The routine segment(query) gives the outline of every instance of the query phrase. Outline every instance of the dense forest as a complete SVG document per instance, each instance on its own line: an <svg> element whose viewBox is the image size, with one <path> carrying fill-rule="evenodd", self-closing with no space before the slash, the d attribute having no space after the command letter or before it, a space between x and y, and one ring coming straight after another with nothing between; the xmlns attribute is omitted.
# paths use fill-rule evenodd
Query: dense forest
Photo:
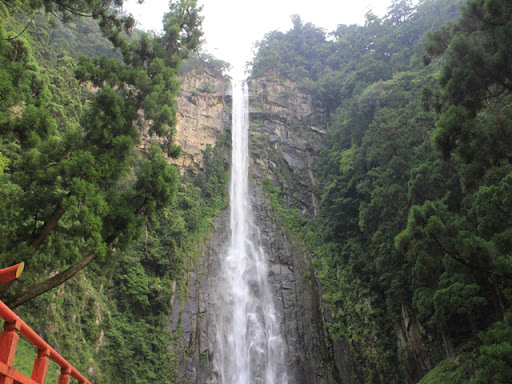
<svg viewBox="0 0 512 384"><path fill-rule="evenodd" d="M180 292L184 258L194 258L197 246L211 226L211 220L226 204L227 164L224 159L229 146L226 138L205 149L203 170L181 178L167 159L179 156L181 148L175 144L176 100L181 63L197 48L202 34L196 1L173 1L164 19L164 31L160 35L134 30L134 19L122 13L122 1L51 1L1 1L0 7L0 251L2 268L24 260L26 273L12 285L1 283L0 297L5 302L92 381L98 383L174 383L176 355L168 349L175 337L167 331L171 296ZM29 376L36 352L23 338L18 349L14 368ZM184 67L210 66L220 71L224 63L195 55ZM159 140L148 149L142 150L139 144L143 130ZM51 363L47 382L57 382L59 368Z"/></svg>
<svg viewBox="0 0 512 384"><path fill-rule="evenodd" d="M352 380L362 383L391 383L412 382L431 383L508 383L512 381L512 284L512 167L512 97L510 85L512 78L512 5L505 0L424 0L415 5L409 0L394 0L383 19L369 12L364 25L341 25L329 33L294 16L292 30L271 32L260 42L253 64L252 78L267 77L294 81L302 91L312 95L318 106L327 110L328 128L317 169L322 176L320 213L314 220L296 220L293 203L280 210L283 224L312 252L323 294L327 332L335 344L344 343L350 350ZM287 192L269 185L267 191L273 199Z"/></svg>

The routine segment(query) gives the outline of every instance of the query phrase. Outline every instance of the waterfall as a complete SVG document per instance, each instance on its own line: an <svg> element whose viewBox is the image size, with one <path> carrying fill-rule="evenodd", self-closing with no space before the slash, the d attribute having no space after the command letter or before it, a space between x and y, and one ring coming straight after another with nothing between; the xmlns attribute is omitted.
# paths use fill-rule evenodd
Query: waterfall
<svg viewBox="0 0 512 384"><path fill-rule="evenodd" d="M219 311L217 318L217 346L215 352L215 364L219 382L223 384L284 384L288 383L284 354L284 344L281 336L274 306L272 289L268 281L268 273L265 254L259 242L259 230L252 220L251 206L249 202L248 185L249 156L248 137L249 118L248 105L248 84L235 80L232 85L233 89L232 126L232 166L230 196L230 217L231 235L227 249L221 261L221 271L217 288Z"/></svg>

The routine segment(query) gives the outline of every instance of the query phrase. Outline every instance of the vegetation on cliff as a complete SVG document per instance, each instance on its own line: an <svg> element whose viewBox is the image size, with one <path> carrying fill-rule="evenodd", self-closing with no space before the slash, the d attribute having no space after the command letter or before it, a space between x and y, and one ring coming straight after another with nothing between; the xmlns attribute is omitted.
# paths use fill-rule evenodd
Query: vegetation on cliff
<svg viewBox="0 0 512 384"><path fill-rule="evenodd" d="M438 363L447 358L424 382L470 382L503 383L512 380L509 357L512 303L511 290L512 264L510 233L512 227L511 184L510 53L512 10L507 1L486 1L424 0L415 6L405 1L394 1L383 20L368 12L364 26L340 26L328 36L320 29L294 16L292 29L285 33L272 31L261 43L253 64L253 77L268 76L293 80L328 111L330 123L318 168L322 177L321 210L314 222L296 221L295 232L300 233L315 255L319 278L324 290L324 302L329 312L328 329L333 342L348 341L351 358L344 362L351 365L353 380L367 383L416 382Z"/></svg>

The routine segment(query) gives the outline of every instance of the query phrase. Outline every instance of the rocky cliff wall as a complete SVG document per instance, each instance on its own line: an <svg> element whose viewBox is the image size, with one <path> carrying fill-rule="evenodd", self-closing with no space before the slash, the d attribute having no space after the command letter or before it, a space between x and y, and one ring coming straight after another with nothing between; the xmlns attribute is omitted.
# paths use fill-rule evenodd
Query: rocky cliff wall
<svg viewBox="0 0 512 384"><path fill-rule="evenodd" d="M201 74L191 72L181 77L181 90L177 102L178 116L176 141L182 148L182 157L176 160L174 164L178 165L182 174L187 170L200 168L202 164L202 156L201 151L205 149L207 145L215 146L216 142L225 132L230 123L229 109L230 105L230 84L228 78L216 76L210 72L206 71Z"/></svg>
<svg viewBox="0 0 512 384"><path fill-rule="evenodd" d="M290 384L317 384L330 382L330 372L327 368L330 364L330 359L323 330L323 323L320 308L320 301L310 257L301 246L288 238L284 230L280 225L275 213L263 192L260 178L254 177L249 188L252 192L251 201L253 208L255 222L260 229L260 238L261 244L266 253L269 270L269 278L273 287L276 311L280 320L281 331L285 340L289 380Z"/></svg>
<svg viewBox="0 0 512 384"><path fill-rule="evenodd" d="M284 200L288 207L299 209L304 218L312 218L316 215L318 207L318 199L315 192L318 185L316 174L316 154L321 145L321 139L326 130L325 112L320 106L314 105L312 98L298 89L293 82L274 79L261 78L250 81L250 110L251 114L250 139L251 158L253 163L252 174L259 179L267 177L279 183L283 191Z"/></svg>
<svg viewBox="0 0 512 384"><path fill-rule="evenodd" d="M319 286L316 280L311 258L299 241L289 238L280 224L277 216L263 192L263 181L268 179L281 189L286 206L300 211L304 218L314 218L318 208L316 167L317 161L316 154L320 148L326 124L323 109L314 104L311 97L298 89L294 83L275 79L261 78L250 81L250 172L253 209L256 223L260 227L262 244L268 255L270 276L276 295L276 309L282 316L282 326L288 349L288 362L291 372L291 383L326 383L332 380L330 369L331 361L324 332Z"/></svg>
<svg viewBox="0 0 512 384"><path fill-rule="evenodd" d="M359 361L357 351L360 346L349 340L330 340L328 335L323 334L323 329L314 328L323 322L333 323L330 307L321 302L322 287L316 280L311 257L301 248L300 243L295 243L282 234L282 226L277 224L276 216L269 208L267 200L261 196L261 185L265 177L280 189L287 207L299 210L303 218L314 218L319 208L318 154L324 144L323 139L328 122L325 109L315 103L307 93L303 92L291 81L259 77L250 83L251 100L250 133L251 170L254 204L258 224L262 230L265 247L269 255L271 274L275 289L283 298L285 333L289 338L294 332L294 328L306 324L302 334L303 344L295 343L293 336L289 345L304 355L297 357L296 365L306 367L307 372L301 372L302 377L309 377L307 382L316 383L308 373L315 372L322 377L319 382L326 379L345 384L365 383L369 379L362 374L368 361ZM401 321L395 324L396 347L404 368L403 382L408 383L418 382L424 374L434 367L432 353L422 339L425 332L404 306L401 312ZM357 293L359 304L372 312L370 299L362 293ZM377 333L370 322L357 325L370 335ZM290 296L298 290L302 292L302 300L293 301ZM373 382L390 382L394 378L375 378ZM324 368L319 374L314 367L320 362ZM369 336L367 342L370 349L373 342ZM303 363L299 358L306 358L311 364ZM296 286L291 291L288 286ZM302 329L295 333L301 335ZM317 312L320 307L322 314Z"/></svg>
<svg viewBox="0 0 512 384"><path fill-rule="evenodd" d="M327 383L332 381L329 366L330 358L325 338L319 296L310 257L300 245L287 237L263 191L262 185L265 178L279 182L285 192L285 197L290 206L300 209L305 217L312 217L316 214L317 200L315 193L316 179L314 175L315 149L319 145L324 126L323 113L313 106L311 99L292 85L270 80L259 80L250 82L251 103L250 126L250 191L255 223L260 230L260 240L269 261L269 277L273 286L276 308L287 347L287 362L291 384L303 384ZM173 301L173 313L169 323L169 329L176 337L171 348L178 352L179 359L176 363L180 383L218 383L218 373L215 366L216 316L222 309L217 306L215 297L221 256L229 236L229 212L224 212L222 216L214 220L212 230L198 250L197 255L191 255L186 265L186 271L182 287L178 286ZM197 126L193 116L203 118L204 114L199 110L184 113L189 116L189 127ZM223 123L227 125L225 116L229 114L223 106ZM202 108L209 104L200 102L195 107ZM218 130L208 127L207 131L214 132ZM200 135L196 142L203 140Z"/></svg>
<svg viewBox="0 0 512 384"><path fill-rule="evenodd" d="M216 142L225 132L230 123L229 109L230 105L230 84L229 79L206 69L194 70L181 75L180 79L181 85L179 94L177 98L177 121L175 141L182 147L182 155L177 159L171 159L170 162L178 167L180 174L195 173L202 165L202 152L208 145L215 146ZM151 136L145 130L142 134L141 148L145 148L156 138Z"/></svg>
<svg viewBox="0 0 512 384"><path fill-rule="evenodd" d="M315 218L319 207L319 183L316 166L327 124L324 110L292 82L260 77L250 82L250 190L255 222L260 230L260 240L268 257L270 278L274 291L276 307L287 346L287 361L290 374L290 384L335 382L349 384L366 382L362 372L366 362L356 359L358 345L346 340L332 341L325 332L324 324L332 322L330 308L321 302L322 288L316 279L311 257L299 241L289 237L263 191L264 182L269 181L280 190L287 207L297 209L305 219ZM176 364L180 383L218 383L214 359L216 336L215 317L219 310L215 298L220 262L219 256L228 240L229 212L214 220L212 232L206 236L197 253L189 257L183 283L177 285L169 327L175 338L172 348L178 352L179 360ZM229 87L224 80L190 76L183 84L184 93L180 98L180 123L178 127L178 138L185 155L179 164L182 174L201 167L201 149L207 144L214 145L216 139L231 125ZM417 382L433 365L432 359L421 337L424 332L419 324L411 319L405 306L402 310L402 322L395 324L397 345L404 367L403 383ZM369 300L361 295L360 305L369 306ZM371 327L367 324L368 333L373 333Z"/></svg>

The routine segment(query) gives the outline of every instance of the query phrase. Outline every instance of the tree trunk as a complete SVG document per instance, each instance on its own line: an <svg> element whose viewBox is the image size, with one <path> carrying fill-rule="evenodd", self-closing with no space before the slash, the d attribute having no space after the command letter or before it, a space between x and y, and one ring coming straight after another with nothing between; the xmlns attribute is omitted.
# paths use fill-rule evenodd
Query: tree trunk
<svg viewBox="0 0 512 384"><path fill-rule="evenodd" d="M36 285L7 302L6 305L13 309L54 288L62 284L76 275L80 271L87 266L97 257L97 253L92 253L76 262L67 269L48 279ZM107 238L106 243L109 247L117 238L118 236L112 235Z"/></svg>
<svg viewBox="0 0 512 384"><path fill-rule="evenodd" d="M445 320L443 319L442 318L441 323L442 323L440 328L445 348L446 354L448 359L453 360L456 356L455 349L453 345L452 341L448 333L448 328Z"/></svg>
<svg viewBox="0 0 512 384"><path fill-rule="evenodd" d="M491 285L494 290L493 300L492 300L495 308L496 316L497 320L502 321L504 321L505 309L505 305L501 288L500 288L498 283L496 283L493 278L489 279Z"/></svg>
<svg viewBox="0 0 512 384"><path fill-rule="evenodd" d="M67 209L63 204L66 199L73 195L73 191L69 191L65 198L61 201L55 210L53 214L44 224L36 238L31 241L30 246L37 250L39 249L46 239L57 225Z"/></svg>
<svg viewBox="0 0 512 384"><path fill-rule="evenodd" d="M0 299L5 293L17 280L12 280L10 281L4 282L0 282Z"/></svg>
<svg viewBox="0 0 512 384"><path fill-rule="evenodd" d="M38 236L31 242L30 246L36 250L38 250L43 243L49 235L58 224L60 220L66 211L66 209L60 204L50 219L45 222Z"/></svg>

